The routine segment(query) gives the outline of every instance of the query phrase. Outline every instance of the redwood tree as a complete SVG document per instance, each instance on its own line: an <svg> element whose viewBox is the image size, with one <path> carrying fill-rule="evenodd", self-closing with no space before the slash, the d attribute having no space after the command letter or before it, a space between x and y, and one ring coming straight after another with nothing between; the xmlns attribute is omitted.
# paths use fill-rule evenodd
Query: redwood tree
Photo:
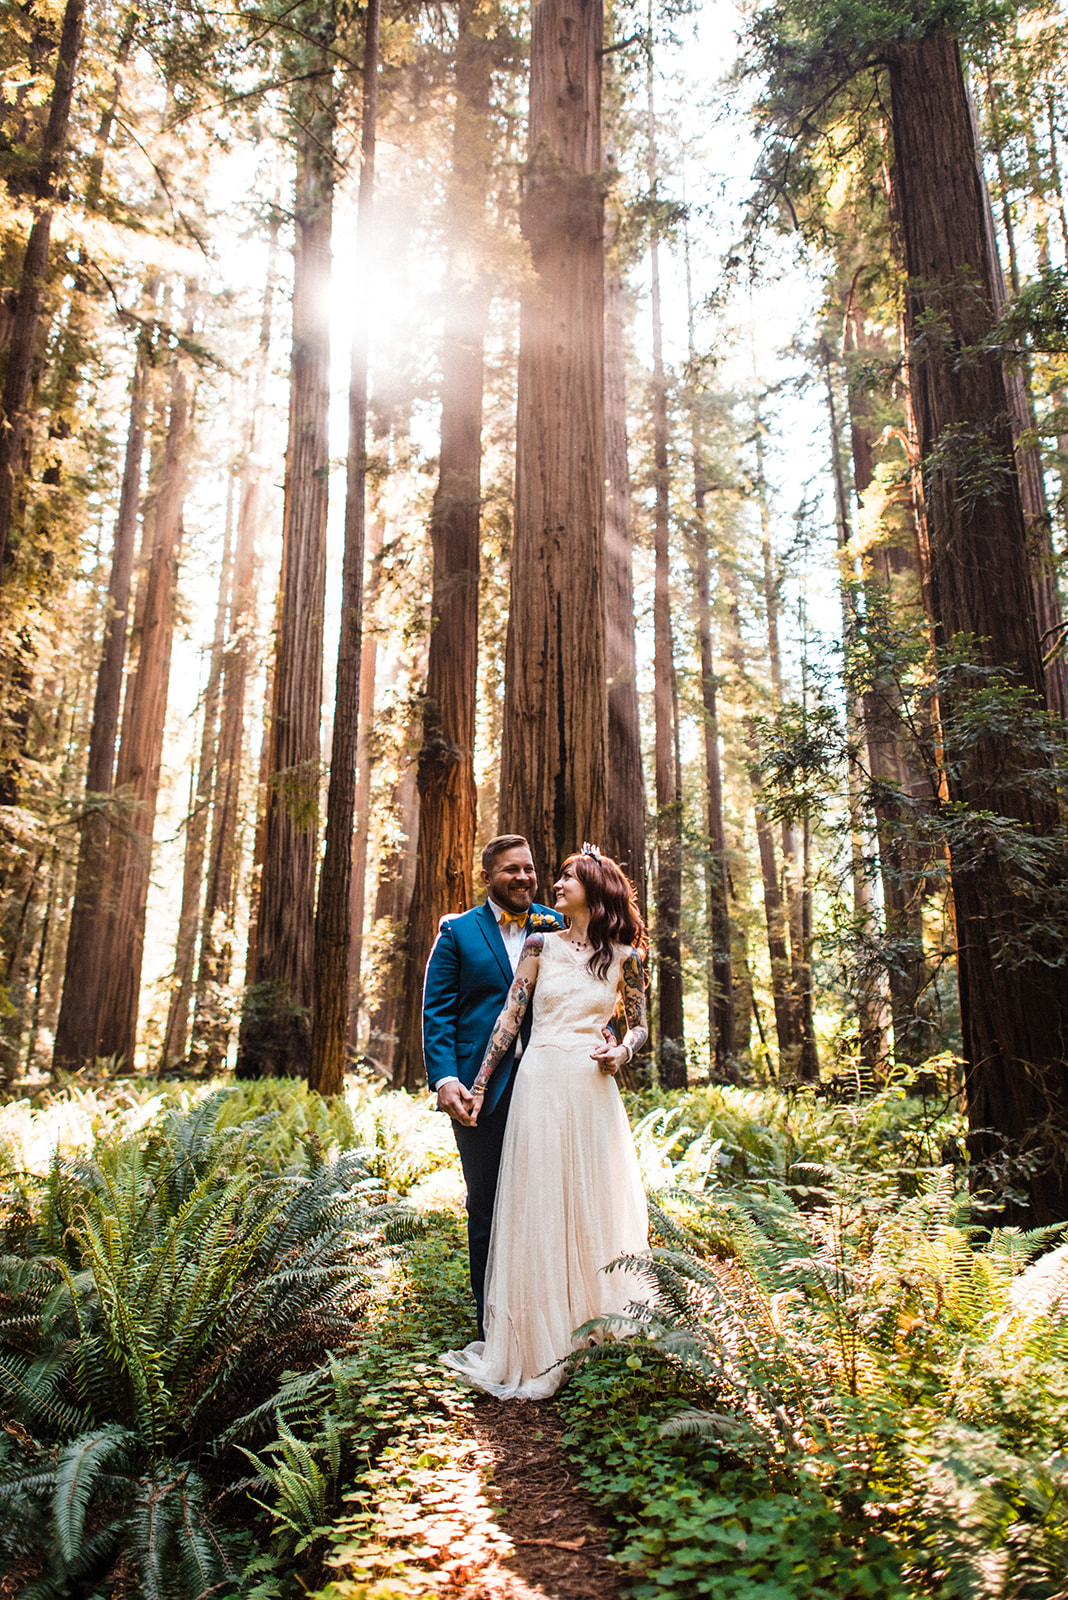
<svg viewBox="0 0 1068 1600"><path fill-rule="evenodd" d="M53 1059L55 1068L73 1072L94 1058L104 921L102 897L107 857L108 815L100 800L113 791L115 749L118 733L140 492L153 335L150 321L141 322L131 386L129 423L108 590L104 638L96 683L86 775L84 808L80 821L78 862L66 952L62 998L56 1030ZM159 283L151 279L144 294L147 305L153 307Z"/></svg>
<svg viewBox="0 0 1068 1600"><path fill-rule="evenodd" d="M32 188L32 225L21 265L0 404L0 581L12 523L17 482L22 468L28 419L27 412L42 321L42 301L49 258L54 199L58 175L66 146L74 84L83 35L85 0L67 0L57 52L52 98Z"/></svg>
<svg viewBox="0 0 1068 1600"><path fill-rule="evenodd" d="M624 290L622 273L617 264L607 277L605 323L606 542L605 561L606 615L606 666L608 689L608 747L612 755L608 763L606 849L634 882L644 914L647 900L645 850L646 801L640 735L633 573L633 539L627 429L627 404L624 337Z"/></svg>
<svg viewBox="0 0 1068 1600"><path fill-rule="evenodd" d="M105 881L107 924L102 969L96 1055L119 1057L131 1067L136 1039L146 908L169 684L191 403L190 358L180 349L174 359L167 433L155 508L150 562L144 584L137 664L128 678L115 780L116 789L125 789L133 805L128 821L112 830ZM192 331L192 287L187 285L187 338Z"/></svg>
<svg viewBox="0 0 1068 1600"><path fill-rule="evenodd" d="M296 141L295 228L289 430L286 464L281 587L270 718L262 871L256 912L255 947L241 1032L237 1071L242 1076L306 1074L310 1060L322 677L326 513L328 493L329 325L330 251L334 180L333 13L328 9L318 27L309 23L314 40L291 96L291 116Z"/></svg>
<svg viewBox="0 0 1068 1600"><path fill-rule="evenodd" d="M466 910L472 903L477 800L473 764L478 637L483 354L492 282L469 246L484 214L492 163L488 134L492 47L477 25L474 5L464 0L458 11L455 114L447 218L451 254L442 358L442 406L439 474L430 526L433 554L432 623L417 775L419 803L418 848L405 951L404 1004L393 1076L396 1085L413 1089L422 1081L421 1006L422 977L441 915Z"/></svg>
<svg viewBox="0 0 1068 1600"><path fill-rule="evenodd" d="M564 856L586 839L603 840L606 814L606 705L604 592L603 199L600 95L604 0L538 0L532 19L528 164L524 174L522 224L535 270L522 298L518 382L516 477L499 825L529 838L543 892Z"/></svg>
<svg viewBox="0 0 1068 1600"><path fill-rule="evenodd" d="M905 259L909 379L922 456L936 642L944 664L951 649L964 648L971 670L996 674L1044 700L1044 677L1004 375L993 341L992 269L976 149L957 41L941 28L917 42L894 44L888 51L897 190ZM1030 882L1003 850L980 849L973 827L950 828L971 1149L975 1158L1023 1158L1016 1180L1029 1191L1030 1216L1042 1224L1068 1216L1068 1165L1062 1149L1068 1126L1068 1072L1065 1061L1068 997L1060 950L1021 928L1021 916L1037 925L1051 913L1040 877ZM1022 775L1014 731L994 720L976 722L964 675L947 673L940 699L946 738L956 755L948 773L951 800L967 813L1007 818L1020 842L1053 838L1059 825L1056 803L1034 772Z"/></svg>
<svg viewBox="0 0 1068 1600"><path fill-rule="evenodd" d="M652 337L652 397L654 448L654 772L656 807L656 902L655 939L657 978L658 1062L661 1079L667 1087L685 1087L687 1079L685 1054L681 944L682 872L681 830L682 800L679 767L678 704L671 613L667 386L663 359L659 254L658 179L653 96L653 69L651 45L648 65L647 164L652 219L650 239Z"/></svg>
<svg viewBox="0 0 1068 1600"><path fill-rule="evenodd" d="M380 0L369 0L366 15L362 85L362 117L357 249L354 266L359 295L352 337L349 401L349 440L340 626L324 859L315 924L313 1034L309 1084L324 1095L338 1094L343 1086L349 1030L349 962L351 935L352 837L356 780L357 725L359 708L367 465L368 362L370 299L367 290L373 260L371 238L373 201L379 47Z"/></svg>

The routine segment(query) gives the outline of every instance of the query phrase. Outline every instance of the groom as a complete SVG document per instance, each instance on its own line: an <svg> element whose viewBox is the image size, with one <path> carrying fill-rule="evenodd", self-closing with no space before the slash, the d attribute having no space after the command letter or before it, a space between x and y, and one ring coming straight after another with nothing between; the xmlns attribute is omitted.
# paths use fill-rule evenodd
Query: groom
<svg viewBox="0 0 1068 1600"><path fill-rule="evenodd" d="M474 1099L470 1092L496 1019L503 1007L528 933L563 927L563 919L533 900L537 885L533 859L526 839L507 833L488 841L481 854L481 878L488 892L484 905L443 919L427 965L423 999L423 1048L429 1088L437 1093L438 1108L451 1116L467 1189L468 1232L471 1282L477 1309L479 1337L483 1337L483 1295L489 1242L502 1146L513 1086L515 1064L529 1036L531 1017L528 1009L517 1044L493 1072L475 1124Z"/></svg>

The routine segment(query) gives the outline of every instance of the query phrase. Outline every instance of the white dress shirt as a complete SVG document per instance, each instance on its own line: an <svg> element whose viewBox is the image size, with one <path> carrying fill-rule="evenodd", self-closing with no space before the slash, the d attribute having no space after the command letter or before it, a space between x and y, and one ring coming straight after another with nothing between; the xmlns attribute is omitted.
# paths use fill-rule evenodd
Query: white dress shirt
<svg viewBox="0 0 1068 1600"><path fill-rule="evenodd" d="M527 936L528 926L526 918L523 923L512 922L502 925L502 909L491 897L487 897L486 903L496 919L513 975L516 971ZM459 1081L458 1075L452 1074L438 1079L436 1089L452 1081ZM522 1041L517 1037L515 1044L515 1060L519 1059L522 1053Z"/></svg>

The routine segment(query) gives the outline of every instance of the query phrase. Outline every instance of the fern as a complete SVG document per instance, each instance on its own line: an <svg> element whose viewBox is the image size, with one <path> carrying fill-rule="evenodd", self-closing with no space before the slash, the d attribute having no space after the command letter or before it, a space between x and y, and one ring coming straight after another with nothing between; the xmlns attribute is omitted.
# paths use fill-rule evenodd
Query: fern
<svg viewBox="0 0 1068 1600"><path fill-rule="evenodd" d="M103 1579L120 1554L146 1597L191 1600L232 1574L218 1522L220 1496L246 1487L249 1467L237 1447L275 1437L287 1535L300 1540L312 1519L324 1520L340 1466L338 1433L331 1423L312 1450L290 1425L317 1403L331 1383L328 1355L350 1343L390 1244L412 1233L411 1216L382 1202L382 1187L357 1155L327 1160L319 1149L282 1173L260 1167L255 1150L268 1118L224 1126L229 1094L210 1096L189 1114L167 1112L141 1143L104 1147L98 1159L54 1162L39 1197L56 1254L27 1261L1 1257L0 1405L36 1444L13 1442L0 1459L0 1502L51 1563L35 1589L39 1600Z"/></svg>

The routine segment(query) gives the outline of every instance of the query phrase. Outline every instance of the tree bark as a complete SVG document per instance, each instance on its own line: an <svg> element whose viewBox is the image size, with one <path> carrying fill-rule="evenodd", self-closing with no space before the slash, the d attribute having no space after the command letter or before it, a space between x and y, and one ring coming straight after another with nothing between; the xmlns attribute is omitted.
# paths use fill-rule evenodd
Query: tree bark
<svg viewBox="0 0 1068 1600"><path fill-rule="evenodd" d="M690 409L695 523L691 542L702 694L708 846L705 874L709 946L706 964L710 1051L710 1079L737 1081L738 1075L728 871L719 744L717 686L714 665L711 607L711 571L706 503L710 484L696 393L690 392ZM689 359L694 383L697 363L689 238L686 234L685 251Z"/></svg>
<svg viewBox="0 0 1068 1600"><path fill-rule="evenodd" d="M847 801L849 811L854 924L859 952L856 977L859 1056L862 1071L875 1083L885 1082L888 1063L886 1008L881 975L866 953L875 927L873 887L867 864L868 854L862 796L864 776L858 760L863 741L864 713L859 698L847 691L846 718L847 763ZM848 494L841 452L841 439L829 349L821 354L827 398L832 472L836 501L842 636L845 645L856 626L855 576L851 552L852 529Z"/></svg>
<svg viewBox="0 0 1068 1600"><path fill-rule="evenodd" d="M695 508L697 516L694 545L696 606L700 655L706 790L706 821L709 845L705 876L711 950L708 965L708 1006L710 1037L710 1068L716 1080L737 1082L738 1074L736 1059L738 1048L735 1018L728 875L719 744L717 693L712 641L709 554L704 516L706 491L698 460L695 456Z"/></svg>
<svg viewBox="0 0 1068 1600"><path fill-rule="evenodd" d="M422 1083L421 1008L422 977L441 916L472 905L477 798L473 761L477 683L483 354L493 284L463 242L481 231L492 169L489 129L491 45L475 28L475 6L464 0L458 11L455 114L448 219L452 250L442 362L442 407L439 476L430 526L433 555L432 624L418 766L418 851L408 921L403 982L404 1005L395 1062L391 1062L394 1086L414 1090ZM380 1020L371 1031L389 1032Z"/></svg>
<svg viewBox="0 0 1068 1600"><path fill-rule="evenodd" d="M524 177L522 221L535 273L522 298L518 387L516 480L499 821L501 831L521 833L530 841L540 883L548 886L562 858L585 839L603 840L606 816L606 681L605 677L603 323L604 284L600 98L604 0L538 0L532 19L529 158Z"/></svg>
<svg viewBox="0 0 1068 1600"><path fill-rule="evenodd" d="M366 521L368 362L370 300L365 288L371 277L380 0L370 0L367 6L362 85L361 160L355 276L361 288L353 330L349 398L349 439L341 609L325 847L315 925L313 1034L309 1086L324 1095L334 1096L343 1089L349 1028L349 964L351 927L352 850L362 634L363 575Z"/></svg>
<svg viewBox="0 0 1068 1600"><path fill-rule="evenodd" d="M606 539L605 560L608 747L606 852L619 863L636 887L643 914L647 912L645 841L646 802L640 735L633 581L633 538L631 520L631 490L628 457L626 380L624 338L623 281L620 271L610 271L606 282L605 339Z"/></svg>
<svg viewBox="0 0 1068 1600"><path fill-rule="evenodd" d="M296 132L295 241L289 434L287 451L280 606L273 678L263 859L257 910L255 960L242 1021L237 1071L239 1076L306 1075L310 1062L319 789L326 519L328 494L329 324L330 255L334 175L334 108L332 56L325 47L314 56L314 74L293 90L292 119Z"/></svg>
<svg viewBox="0 0 1068 1600"><path fill-rule="evenodd" d="M196 780L186 821L186 842L181 906L169 1005L160 1062L161 1073L187 1057L189 1042L189 1019L192 1000L197 937L201 916L205 855L213 796L216 788L216 766L219 748L219 708L227 614L229 605L232 575L234 472L230 469L218 598L207 682L204 690L202 731Z"/></svg>
<svg viewBox="0 0 1068 1600"><path fill-rule="evenodd" d="M258 455L275 290L275 254L279 224L276 212L271 230L254 390L245 449L240 467L238 524L235 543L227 639L223 660L220 725L212 813L212 826L202 916L193 1039L194 1061L208 1073L215 1073L225 1060L230 1036L227 994L232 965L236 882L239 863L238 817L243 764L246 690L252 665L258 570L256 543L259 522L262 467Z"/></svg>
<svg viewBox="0 0 1068 1600"><path fill-rule="evenodd" d="M26 431L29 423L26 410L31 390L36 352L42 325L42 301L50 249L50 237L56 181L66 146L75 75L82 43L85 0L67 0L57 56L52 98L34 184L33 221L22 263L0 405L0 583L4 575L18 482L23 470Z"/></svg>
<svg viewBox="0 0 1068 1600"><path fill-rule="evenodd" d="M352 846L351 938L349 958L350 990L349 1043L351 1051L358 1051L362 998L362 969L366 898L366 884L370 834L373 769L371 730L373 722L378 673L377 607L382 576L381 557L385 530L380 519L374 518L369 529L366 569L366 584L363 611L364 623L361 653L354 823Z"/></svg>
<svg viewBox="0 0 1068 1600"><path fill-rule="evenodd" d="M945 31L934 31L925 40L890 51L889 75L901 222L905 251L909 377L922 454L937 648L942 654L965 635L972 665L1000 672L1044 703L1045 687L1004 375L996 351L983 347L995 325L983 192L958 45ZM1000 857L989 850L981 861L961 843L960 831L950 832L971 1149L981 1181L984 1160L1021 1162L1012 1176L1029 1194L1028 1216L1040 1225L1068 1216L1068 1175L1063 1154L1068 1087L1064 1049L1068 1018L1063 968L1043 962L1060 954L1042 949L1008 963L1003 950L1018 939L1021 915L1035 925L1043 905L1021 903L1020 887ZM994 811L1039 838L1056 833L1057 809L1020 771L1015 741L994 726L965 732L966 696L951 675L941 697L943 727L957 758L949 763L949 796L970 811Z"/></svg>
<svg viewBox="0 0 1068 1600"><path fill-rule="evenodd" d="M661 1082L668 1087L686 1087L687 1078L684 1029L681 942L681 792L677 780L678 722L670 592L670 556L667 388L663 361L659 261L658 181L651 43L647 77L647 166L652 214L650 249L653 365L652 380L655 503L654 522L654 755L657 857L655 930L659 1035L657 1056Z"/></svg>
<svg viewBox="0 0 1068 1600"><path fill-rule="evenodd" d="M405 937L416 874L418 846L419 814L416 766L414 756L403 755L403 770L393 792L392 807L399 836L395 847L381 858L371 925L378 930L381 978L376 1006L369 1016L367 1054L377 1071L397 1089L419 1087L405 1082L398 1050L398 1027L402 1012L407 955ZM412 725L410 750L419 734L418 726Z"/></svg>
<svg viewBox="0 0 1068 1600"><path fill-rule="evenodd" d="M928 979L923 937L924 872L909 820L910 804L930 803L933 785L918 764L916 746L903 721L901 692L893 673L864 692L862 712L877 829L895 1062L917 1067L929 1052L930 1024L923 1005ZM909 615L918 629L923 627L915 498L911 493L900 496L894 512L905 522L905 541L881 544L868 552L864 574L870 595L882 591L880 602L895 619ZM861 498L872 485L875 474L874 434L855 385L848 385L851 451L855 493ZM847 352L882 349L882 342L865 332L865 317L851 288L845 307L844 347Z"/></svg>
<svg viewBox="0 0 1068 1600"><path fill-rule="evenodd" d="M1068 675L1063 652L1053 648L1063 635L1063 618L1057 579L1057 560L1052 541L1052 524L1039 448L1035 440L1037 427L1029 366L1024 355L1017 361L1005 365L1004 372L1012 430L1017 444L1016 459L1041 651L1050 653L1043 666L1048 707L1063 720L1068 718ZM991 272L990 283L994 315L1002 314L1008 299L1000 262L992 206L983 168L977 126L973 114L973 128L979 177L985 201L984 215ZM1002 200L1012 293L1018 296L1020 287L1015 245L1001 143L996 95L988 66L987 77L991 120Z"/></svg>
<svg viewBox="0 0 1068 1600"><path fill-rule="evenodd" d="M96 798L113 792L114 764L128 632L133 565L140 495L153 336L151 323L146 316L138 336L131 388L129 424L108 591L104 641L96 684L85 785L86 805L80 824L79 854L65 960L63 990L53 1052L53 1071L75 1072L95 1057L102 949L105 917L102 897L109 835L108 815ZM145 292L146 306L153 307L158 285L150 279Z"/></svg>
<svg viewBox="0 0 1068 1600"><path fill-rule="evenodd" d="M190 403L189 360L181 350L175 356L168 429L155 511L154 538L146 582L137 666L128 679L115 781L116 789L126 790L133 809L127 822L112 831L105 888L108 919L102 977L96 1055L119 1057L132 1068L136 1039L146 906L168 692L185 479ZM193 331L190 311L186 332Z"/></svg>

